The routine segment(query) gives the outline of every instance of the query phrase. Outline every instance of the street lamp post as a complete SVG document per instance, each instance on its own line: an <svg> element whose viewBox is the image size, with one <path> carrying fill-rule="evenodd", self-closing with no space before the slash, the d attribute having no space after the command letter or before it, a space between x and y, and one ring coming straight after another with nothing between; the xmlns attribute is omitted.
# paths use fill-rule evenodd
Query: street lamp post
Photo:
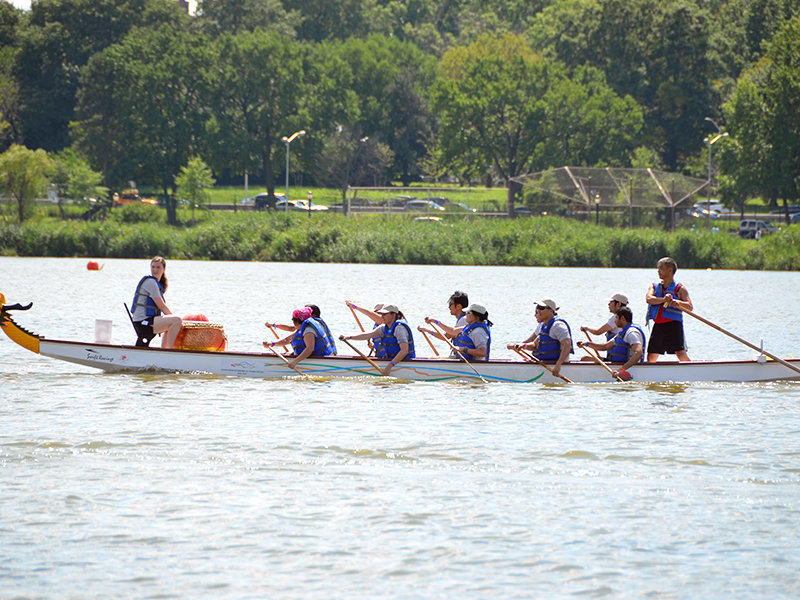
<svg viewBox="0 0 800 600"><path fill-rule="evenodd" d="M290 144L296 137L305 135L306 131L301 129L300 131L296 132L289 137L285 136L281 138L286 145L286 189L284 201L285 205L285 213L288 212L289 192L289 148Z"/></svg>
<svg viewBox="0 0 800 600"><path fill-rule="evenodd" d="M712 190L711 191L712 181L712 145L721 138L729 136L727 132L723 133L720 127L713 119L706 117L705 120L710 122L718 129L718 135L711 140L711 135L704 139L704 142L708 143L709 151L708 180L708 204L706 209L707 215L707 230L710 231L711 196Z"/></svg>
<svg viewBox="0 0 800 600"><path fill-rule="evenodd" d="M595 193L594 196L594 201L596 209L596 225L599 225L599 209L601 201L601 197L599 193Z"/></svg>

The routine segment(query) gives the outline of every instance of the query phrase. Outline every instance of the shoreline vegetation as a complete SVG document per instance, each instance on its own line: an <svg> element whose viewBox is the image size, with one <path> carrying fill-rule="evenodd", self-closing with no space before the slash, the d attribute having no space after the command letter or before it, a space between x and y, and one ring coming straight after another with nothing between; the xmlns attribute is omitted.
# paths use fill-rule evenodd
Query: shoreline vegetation
<svg viewBox="0 0 800 600"><path fill-rule="evenodd" d="M320 262L343 263L652 268L662 256L673 256L681 268L800 271L800 227L790 226L759 240L744 240L723 230L718 232L682 229L672 232L649 228L621 228L550 216L515 219L458 219L439 221L414 221L410 215L385 216L324 214L309 216L302 213L235 212L201 212L201 221L187 221L181 228L163 224L163 212L153 207L153 211L116 211L107 221L64 220L42 214L21 224L0 221L0 255L103 258L149 258L158 254L173 259L281 262Z"/></svg>

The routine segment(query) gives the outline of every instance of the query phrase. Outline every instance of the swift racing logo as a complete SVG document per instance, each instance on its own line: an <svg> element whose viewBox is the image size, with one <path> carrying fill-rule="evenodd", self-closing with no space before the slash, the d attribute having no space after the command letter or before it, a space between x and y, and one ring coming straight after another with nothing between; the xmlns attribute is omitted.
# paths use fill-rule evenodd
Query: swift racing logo
<svg viewBox="0 0 800 600"><path fill-rule="evenodd" d="M104 356L98 352L90 348L85 348L87 355L86 359L92 361L101 362L114 363L114 358L112 357Z"/></svg>

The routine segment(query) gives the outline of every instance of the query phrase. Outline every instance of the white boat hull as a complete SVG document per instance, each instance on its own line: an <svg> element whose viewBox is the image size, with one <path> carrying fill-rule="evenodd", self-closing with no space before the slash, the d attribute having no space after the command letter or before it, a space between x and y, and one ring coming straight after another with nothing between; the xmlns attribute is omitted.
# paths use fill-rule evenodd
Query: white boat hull
<svg viewBox="0 0 800 600"><path fill-rule="evenodd" d="M46 356L107 371L146 371L196 373L270 379L301 376L278 357L266 353L193 351L86 343L41 339L39 343L39 354ZM687 363L665 362L638 365L629 369L634 381L659 383L720 382L759 382L783 380L800 380L800 374L779 362L769 360L768 361L696 361ZM423 381L467 380L480 381L480 377L464 362L446 359L422 358L400 362L392 371L392 376L401 379ZM539 364L506 360L493 360L485 363L472 363L483 378L489 382L542 383L565 383ZM341 356L320 358L310 357L297 366L305 375L319 377L382 377L376 369L360 357ZM613 377L603 368L593 363L574 362L563 365L560 373L575 383L611 382ZM794 359L787 362L800 368L800 360ZM375 360L379 366L384 367L387 361Z"/></svg>

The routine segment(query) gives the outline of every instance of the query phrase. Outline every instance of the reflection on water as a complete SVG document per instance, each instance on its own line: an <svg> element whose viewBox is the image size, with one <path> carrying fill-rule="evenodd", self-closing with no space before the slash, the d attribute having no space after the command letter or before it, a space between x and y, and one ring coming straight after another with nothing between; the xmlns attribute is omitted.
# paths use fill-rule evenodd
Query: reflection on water
<svg viewBox="0 0 800 600"><path fill-rule="evenodd" d="M1 597L360 598L558 598L562 597L793 598L797 596L800 454L797 450L799 384L714 384L544 385L394 382L382 380L265 381L222 377L100 373L17 350L4 336L0 341L0 479L2 494ZM396 301L414 324L428 314L446 320L445 300L462 287L488 307L500 356L504 342L524 337L533 328L532 301L554 295L572 326L605 322L605 298L619 289L642 297L654 273L632 270L415 267L168 262L169 304L179 313L199 311L226 326L232 348L255 349L269 336L263 321L286 321L292 308L314 300L336 333L358 329L343 301ZM8 302L36 303L20 322L32 330L56 338L91 339L95 318L112 318L115 341L134 337L123 308L148 261L108 261L102 272L86 272L84 260L0 258ZM777 354L798 354L793 324L769 315L798 313L797 274L679 271L700 313ZM691 356L749 358L752 352L698 323L686 323ZM756 316L740 302L756 290L770 290Z"/></svg>

